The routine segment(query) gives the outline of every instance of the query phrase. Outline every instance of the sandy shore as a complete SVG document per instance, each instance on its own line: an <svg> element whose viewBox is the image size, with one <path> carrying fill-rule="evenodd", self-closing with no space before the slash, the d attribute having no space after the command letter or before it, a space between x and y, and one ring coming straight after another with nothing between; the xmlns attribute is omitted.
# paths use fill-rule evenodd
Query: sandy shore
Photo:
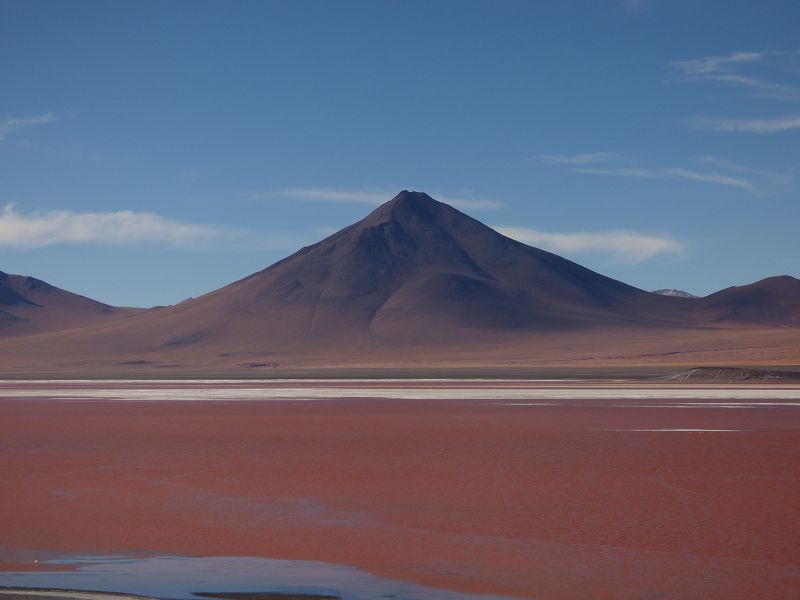
<svg viewBox="0 0 800 600"><path fill-rule="evenodd" d="M621 400L612 396L592 399L558 398L546 402L461 400L341 400L250 402L179 402L51 401L44 397L0 401L0 471L11 484L0 488L0 545L10 557L14 549L40 548L68 552L135 550L178 555L253 556L313 560L358 566L381 576L471 592L558 599L597 599L655 597L690 599L794 599L800 586L800 459L800 410L790 397L771 400Z"/></svg>

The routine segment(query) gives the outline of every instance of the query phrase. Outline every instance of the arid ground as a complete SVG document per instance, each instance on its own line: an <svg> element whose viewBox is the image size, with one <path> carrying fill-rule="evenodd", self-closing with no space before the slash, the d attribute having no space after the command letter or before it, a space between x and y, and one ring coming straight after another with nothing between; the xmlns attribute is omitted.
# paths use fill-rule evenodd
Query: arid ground
<svg viewBox="0 0 800 600"><path fill-rule="evenodd" d="M253 383L3 383L0 387L0 473L0 569L38 568L17 560L22 550L96 554L133 552L159 554L289 558L353 565L382 576L461 591L554 599L795 599L800 580L800 387L785 385L626 386L622 384L387 382ZM311 388L322 389L324 398L301 401ZM269 401L253 399L261 388Z"/></svg>

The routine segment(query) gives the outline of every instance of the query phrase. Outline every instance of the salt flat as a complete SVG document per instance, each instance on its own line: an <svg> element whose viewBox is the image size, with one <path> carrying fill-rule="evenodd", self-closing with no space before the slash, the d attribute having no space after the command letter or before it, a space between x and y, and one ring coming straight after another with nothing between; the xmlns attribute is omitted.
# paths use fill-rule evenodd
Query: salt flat
<svg viewBox="0 0 800 600"><path fill-rule="evenodd" d="M615 383L576 384L568 381L522 381L510 382L487 380L477 382L469 380L376 380L367 382L322 380L310 382L303 380L237 381L189 380L131 381L69 381L54 380L41 382L21 381L0 382L0 398L46 398L56 400L79 400L100 399L126 401L239 401L359 399L434 400L576 400L687 400L693 404L705 400L780 400L782 406L800 406L795 400L800 401L800 385L678 385L672 384L650 385Z"/></svg>

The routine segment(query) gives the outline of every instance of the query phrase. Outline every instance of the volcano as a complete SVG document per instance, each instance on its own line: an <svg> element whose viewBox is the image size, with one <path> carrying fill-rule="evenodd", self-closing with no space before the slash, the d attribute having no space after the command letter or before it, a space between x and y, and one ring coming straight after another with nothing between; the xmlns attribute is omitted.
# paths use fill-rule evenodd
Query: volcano
<svg viewBox="0 0 800 600"><path fill-rule="evenodd" d="M453 208L422 193L404 191L364 219L266 269L212 293L165 312L153 320L175 319L170 344L193 344L205 339L240 340L248 336L283 345L328 344L352 346L377 343L412 344L448 343L500 332L549 331L591 327L598 323L641 321L658 308L664 311L675 304L596 273L553 254L514 241Z"/></svg>
<svg viewBox="0 0 800 600"><path fill-rule="evenodd" d="M81 356L117 356L149 364L160 361L268 365L291 356L300 361L313 356L325 364L345 360L359 364L376 360L422 360L433 351L470 355L487 350L501 362L507 354L532 359L550 353L553 357L601 354L614 357L636 349L642 357L719 350L720 339L729 339L732 331L752 333L800 326L800 281L786 277L722 291L705 298L675 297L644 291L600 274L551 253L514 241L463 213L420 192L403 191L358 222L258 272L225 287L174 306L152 309L127 318L36 338L29 355L36 356L35 345L46 344L50 354Z"/></svg>

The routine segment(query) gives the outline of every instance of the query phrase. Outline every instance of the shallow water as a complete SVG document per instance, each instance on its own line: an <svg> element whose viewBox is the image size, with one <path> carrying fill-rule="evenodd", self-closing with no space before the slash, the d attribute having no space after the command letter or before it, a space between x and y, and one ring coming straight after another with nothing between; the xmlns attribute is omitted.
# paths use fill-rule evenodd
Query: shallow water
<svg viewBox="0 0 800 600"><path fill-rule="evenodd" d="M0 587L58 588L126 593L173 599L197 599L194 592L274 592L337 596L345 600L493 600L501 597L459 593L381 578L352 567L319 562L283 560L248 557L188 557L166 556L140 558L116 555L112 556L71 556L39 561L41 570L18 572L0 572ZM48 565L77 565L75 571L47 571ZM26 558L34 556L36 552L25 552Z"/></svg>

